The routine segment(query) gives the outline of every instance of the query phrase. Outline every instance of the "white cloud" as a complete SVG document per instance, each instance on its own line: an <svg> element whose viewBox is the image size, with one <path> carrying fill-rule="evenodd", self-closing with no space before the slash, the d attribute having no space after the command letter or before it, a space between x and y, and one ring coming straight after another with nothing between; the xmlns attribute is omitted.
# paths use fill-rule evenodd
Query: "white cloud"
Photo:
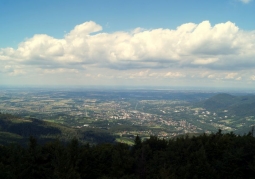
<svg viewBox="0 0 255 179"><path fill-rule="evenodd" d="M234 79L237 75L237 73L228 73L227 75L226 73L225 79Z"/></svg>
<svg viewBox="0 0 255 179"><path fill-rule="evenodd" d="M241 2L247 4L253 1L251 0L238 0Z"/></svg>
<svg viewBox="0 0 255 179"><path fill-rule="evenodd" d="M42 73L49 74L64 73L79 73L79 71L75 69L68 69L61 68L57 69L44 69L42 72Z"/></svg>
<svg viewBox="0 0 255 179"><path fill-rule="evenodd" d="M9 73L10 76L14 76L26 74L26 72L24 70L20 69L14 69L13 71Z"/></svg>
<svg viewBox="0 0 255 179"><path fill-rule="evenodd" d="M66 34L63 39L56 39L45 34L37 34L21 43L19 45L17 49L9 48L0 49L0 60L5 60L14 61L31 65L36 65L45 67L51 67L62 68L66 66L79 66L84 65L88 66L90 64L112 68L126 69L131 68L157 68L173 66L205 66L208 68L228 68L229 65L234 66L238 63L238 68L245 67L247 63L252 63L254 67L253 59L255 56L255 31L246 32L239 29L234 23L230 22L223 23L212 26L207 20L199 24L189 23L181 25L176 30L168 29L158 29L146 30L139 28L131 32L98 33L102 30L102 27L94 22L90 21L76 26L70 33Z"/></svg>
<svg viewBox="0 0 255 179"><path fill-rule="evenodd" d="M249 78L254 81L255 81L255 75L253 75Z"/></svg>
<svg viewBox="0 0 255 179"><path fill-rule="evenodd" d="M171 78L176 78L177 76L177 78L181 77L185 77L186 75L182 73L178 72L169 72L165 74L164 77Z"/></svg>
<svg viewBox="0 0 255 179"><path fill-rule="evenodd" d="M208 75L209 80L211 78L215 78L215 75L213 74L209 74L211 75Z"/></svg>
<svg viewBox="0 0 255 179"><path fill-rule="evenodd" d="M200 65L213 63L219 60L217 59L219 58L209 58L201 59L197 58L199 59L194 60L193 64L202 64Z"/></svg>
<svg viewBox="0 0 255 179"><path fill-rule="evenodd" d="M183 24L175 29L153 29L149 30L138 28L131 31L119 31L111 33L104 33L102 27L94 22L90 21L76 26L61 39L57 39L46 34L36 34L32 37L27 39L19 44L17 49L7 47L0 50L0 65L5 67L0 72L11 75L24 74L30 74L37 69L41 69L40 73L49 74L82 74L87 78L91 77L96 78L107 76L101 70L106 71L111 73L108 78L120 78L130 79L139 78L189 78L238 80L253 79L249 73L255 69L255 31L244 31L238 28L234 23L230 22L216 24L212 26L209 21L204 21L198 24L190 23ZM84 74L84 69L91 72L95 69L98 72ZM248 70L247 74L239 75L238 72ZM122 70L128 70L131 72L124 74ZM226 73L224 70L232 71Z"/></svg>

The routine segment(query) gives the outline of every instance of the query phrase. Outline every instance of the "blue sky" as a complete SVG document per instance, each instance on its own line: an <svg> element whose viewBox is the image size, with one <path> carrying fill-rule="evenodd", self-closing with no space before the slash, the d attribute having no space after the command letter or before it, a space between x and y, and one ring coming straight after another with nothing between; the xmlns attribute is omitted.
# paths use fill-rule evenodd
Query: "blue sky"
<svg viewBox="0 0 255 179"><path fill-rule="evenodd" d="M118 85L133 86L138 85L161 86L174 86L237 87L252 88L255 82L255 18L254 14L255 2L251 0L162 0L157 1L147 0L132 0L128 1L114 0L107 1L103 0L84 1L80 0L0 0L0 65L4 68L0 69L0 80L2 85L63 85Z"/></svg>
<svg viewBox="0 0 255 179"><path fill-rule="evenodd" d="M3 48L9 46L15 47L23 40L37 34L47 34L61 39L65 33L71 30L74 26L91 20L103 26L105 32L110 32L122 30L128 30L140 27L148 29L157 28L175 28L180 25L188 22L199 23L205 20L209 20L213 24L229 21L233 22L242 29L249 30L255 30L255 24L253 16L255 8L255 2L243 3L237 0L177 0L161 0L157 1L153 0L132 0L128 1L114 0L107 1L101 0L85 1L79 0L70 1L72 0L27 0L23 1L17 0L1 0L0 5L1 34L0 45Z"/></svg>

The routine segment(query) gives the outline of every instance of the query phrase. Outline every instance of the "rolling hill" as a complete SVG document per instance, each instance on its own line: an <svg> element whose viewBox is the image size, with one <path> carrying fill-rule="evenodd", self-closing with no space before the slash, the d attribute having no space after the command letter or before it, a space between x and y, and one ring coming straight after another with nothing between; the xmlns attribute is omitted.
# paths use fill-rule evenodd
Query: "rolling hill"
<svg viewBox="0 0 255 179"><path fill-rule="evenodd" d="M37 138L39 143L43 143L58 139L64 143L69 141L74 138L77 138L80 142L85 143L89 142L90 144L109 142L114 142L115 139L108 131L99 129L87 128L82 128L78 129L55 123L46 121L39 120L34 118L29 118L29 119L17 117L9 114L0 114L0 144L17 143L24 145L26 145L30 136Z"/></svg>
<svg viewBox="0 0 255 179"><path fill-rule="evenodd" d="M202 102L200 105L204 108L209 111L221 111L225 110L229 112L229 114L243 117L248 116L254 116L255 114L255 95L239 96L235 96L228 94L218 94Z"/></svg>

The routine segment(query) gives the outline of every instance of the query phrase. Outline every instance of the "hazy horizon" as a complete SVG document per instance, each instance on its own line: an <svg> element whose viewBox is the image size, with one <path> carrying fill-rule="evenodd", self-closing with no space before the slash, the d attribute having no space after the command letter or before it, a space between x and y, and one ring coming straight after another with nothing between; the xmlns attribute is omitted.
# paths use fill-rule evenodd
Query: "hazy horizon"
<svg viewBox="0 0 255 179"><path fill-rule="evenodd" d="M221 93L248 93L255 94L255 89L253 88L244 88L240 87L240 88L217 87L189 86L118 86L114 85L114 86L92 85L85 86L83 85L31 85L0 85L0 90L18 90L22 89L26 91L33 90L43 90L48 91L52 90L61 91L89 91L93 90L98 91L107 91L111 90L116 91L127 91L131 90L132 91L136 90L147 91L167 91L186 92L184 91L191 92L196 92L201 93L205 92L212 93L210 92Z"/></svg>

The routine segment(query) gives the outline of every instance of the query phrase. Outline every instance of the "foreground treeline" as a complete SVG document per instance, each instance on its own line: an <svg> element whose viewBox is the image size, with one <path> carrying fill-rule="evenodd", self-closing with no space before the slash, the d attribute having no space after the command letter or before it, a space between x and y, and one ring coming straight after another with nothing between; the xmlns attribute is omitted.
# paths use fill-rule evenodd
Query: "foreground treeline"
<svg viewBox="0 0 255 179"><path fill-rule="evenodd" d="M243 136L238 136L232 133L224 134L220 131L214 134L197 136L192 138L185 137L167 141L153 136L142 142L138 136L135 140L135 145L131 147L125 144L120 143L110 144L102 144L91 146L89 144L81 145L78 141L74 139L67 144L63 144L58 141L53 142L42 145L38 145L36 139L31 137L27 148L16 145L0 146L0 178L11 179L16 178L37 179L42 178L67 179L75 179L84 178L88 179L103 178L120 178L124 179L141 178L156 178L154 179L180 178L254 178L255 174L255 139L251 133Z"/></svg>

